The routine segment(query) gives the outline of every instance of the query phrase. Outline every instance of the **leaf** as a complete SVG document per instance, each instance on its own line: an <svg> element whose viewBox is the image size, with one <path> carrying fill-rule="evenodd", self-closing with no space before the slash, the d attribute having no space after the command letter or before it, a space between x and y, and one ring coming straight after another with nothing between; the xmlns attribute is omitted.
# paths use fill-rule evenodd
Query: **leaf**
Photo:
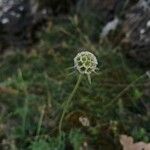
<svg viewBox="0 0 150 150"><path fill-rule="evenodd" d="M134 143L134 142L133 138L126 135L121 135L120 138L120 142L123 147L123 150L150 150L150 143L146 144L148 143L140 142Z"/></svg>
<svg viewBox="0 0 150 150"><path fill-rule="evenodd" d="M40 141L36 141L31 145L31 149L34 150L49 150L49 146L50 147L48 143L47 142L43 140L38 140Z"/></svg>
<svg viewBox="0 0 150 150"><path fill-rule="evenodd" d="M137 100L138 99L142 96L142 93L137 89L135 89L134 92L134 96Z"/></svg>
<svg viewBox="0 0 150 150"><path fill-rule="evenodd" d="M87 76L89 84L91 84L91 76L88 74Z"/></svg>
<svg viewBox="0 0 150 150"><path fill-rule="evenodd" d="M81 131L76 129L77 130L72 130L69 135L69 139L71 144L72 144L74 150L80 150L82 145L85 141L85 136Z"/></svg>

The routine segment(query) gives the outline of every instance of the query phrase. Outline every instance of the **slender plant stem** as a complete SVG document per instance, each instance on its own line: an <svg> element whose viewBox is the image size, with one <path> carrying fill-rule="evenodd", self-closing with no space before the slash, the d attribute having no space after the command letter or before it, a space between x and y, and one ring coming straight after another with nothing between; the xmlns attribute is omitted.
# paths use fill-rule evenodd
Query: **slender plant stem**
<svg viewBox="0 0 150 150"><path fill-rule="evenodd" d="M22 126L23 134L24 137L25 135L25 131L26 125L26 121L28 110L28 100L26 96L25 98L24 108L23 121L23 126L22 124L23 128Z"/></svg>
<svg viewBox="0 0 150 150"><path fill-rule="evenodd" d="M40 118L38 124L36 135L36 138L37 140L40 134L42 123L45 111L45 109L46 105L45 104L42 108Z"/></svg>
<svg viewBox="0 0 150 150"><path fill-rule="evenodd" d="M104 105L104 109L108 109L109 107L113 105L113 103L119 99L124 93L125 95L125 91L126 92L133 86L134 86L135 83L139 81L139 80L144 78L146 75L147 74L144 74L142 75L138 78L132 82L118 94L112 101L105 106Z"/></svg>
<svg viewBox="0 0 150 150"><path fill-rule="evenodd" d="M28 96L27 87L25 81L24 81L21 69L18 70L19 78L20 78L22 83L21 86L25 96L24 108L23 109L24 111L22 119L22 133L24 137L25 135L26 121L28 110L28 101L27 94Z"/></svg>
<svg viewBox="0 0 150 150"><path fill-rule="evenodd" d="M75 86L73 90L69 96L67 100L65 105L64 106L64 107L61 118L60 117L59 128L59 134L61 134L62 123L65 115L68 109L69 105L77 90L82 79L82 75L80 74L77 81Z"/></svg>

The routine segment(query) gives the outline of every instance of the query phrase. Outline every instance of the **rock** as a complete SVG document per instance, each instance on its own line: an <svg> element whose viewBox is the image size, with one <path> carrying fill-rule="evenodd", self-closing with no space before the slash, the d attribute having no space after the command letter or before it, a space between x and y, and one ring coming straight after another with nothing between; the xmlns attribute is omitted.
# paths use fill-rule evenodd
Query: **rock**
<svg viewBox="0 0 150 150"><path fill-rule="evenodd" d="M137 62L141 65L150 67L150 49L149 51L150 43L150 0L139 0L137 4L132 7L126 15L126 18L123 25L123 33L125 34L125 38L122 41L123 46L124 44L124 53L128 56L132 58L132 60L136 61Z"/></svg>
<svg viewBox="0 0 150 150"><path fill-rule="evenodd" d="M121 135L120 138L120 142L122 145L123 146L123 150L150 150L150 143L145 143L142 141L135 143L134 142L133 138L126 135Z"/></svg>
<svg viewBox="0 0 150 150"><path fill-rule="evenodd" d="M101 30L96 28L100 27L98 26L106 25L107 28L105 28L103 33L107 35L106 31L107 32L112 29L112 25L110 29L110 25L115 22L117 27L117 22L119 21L115 20L125 9L128 4L129 6L131 2L122 0L108 0L104 1L96 0L71 0L73 1L67 0L31 0L0 0L0 51L2 51L4 47L10 46L15 48L20 48L24 47L29 46L33 43L35 36L34 36L37 30L37 26L41 28L41 24L48 18L49 14L57 16L59 14L64 14L68 13L76 8L78 14L83 14L87 11L88 14L85 15L89 15L91 14L93 20L94 17L94 21L92 25L95 25L95 29L93 29L91 36L94 40L95 39L99 38L99 34L97 30ZM146 31L142 30L141 31L142 34ZM150 22L146 23L149 27ZM132 0L132 4L135 0ZM115 27L114 25L113 30Z"/></svg>
<svg viewBox="0 0 150 150"><path fill-rule="evenodd" d="M44 12L43 10L39 11L38 8L38 2L34 0L0 0L0 49L2 52L3 47L8 46L21 48L27 45L31 44L32 40L32 31L30 30L34 29L37 24L45 18L46 18L46 9Z"/></svg>
<svg viewBox="0 0 150 150"><path fill-rule="evenodd" d="M108 36L109 32L116 30L116 29L118 26L120 22L120 20L116 17L117 18L113 18L115 19L111 21L106 24L103 28L100 36L102 37L100 38L104 38Z"/></svg>
<svg viewBox="0 0 150 150"><path fill-rule="evenodd" d="M35 34L41 26L42 25L47 21L49 16L51 15L55 15L68 13L75 2L77 0L71 0L73 1L67 0L17 0L0 0L0 52L7 47L18 48L22 48L30 46L33 42L35 38Z"/></svg>

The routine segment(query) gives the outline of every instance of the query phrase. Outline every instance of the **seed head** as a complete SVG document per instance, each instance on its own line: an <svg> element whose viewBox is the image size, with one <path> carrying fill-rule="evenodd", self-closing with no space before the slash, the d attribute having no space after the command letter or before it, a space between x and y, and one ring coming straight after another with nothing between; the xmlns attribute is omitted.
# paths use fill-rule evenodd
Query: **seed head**
<svg viewBox="0 0 150 150"><path fill-rule="evenodd" d="M95 55L90 52L86 51L85 51L78 53L74 59L74 64L75 68L80 72L78 73L89 75L93 72L95 72L97 68L98 63L96 58Z"/></svg>

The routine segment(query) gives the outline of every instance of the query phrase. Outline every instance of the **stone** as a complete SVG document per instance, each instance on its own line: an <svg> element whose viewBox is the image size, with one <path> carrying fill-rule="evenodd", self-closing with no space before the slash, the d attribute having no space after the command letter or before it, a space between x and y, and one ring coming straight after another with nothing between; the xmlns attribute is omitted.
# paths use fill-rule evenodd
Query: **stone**
<svg viewBox="0 0 150 150"><path fill-rule="evenodd" d="M150 49L149 51L150 43L150 0L139 0L136 5L135 5L132 7L131 8L126 15L126 18L123 24L123 32L125 35L125 36L122 41L122 42L124 49L124 53L133 60L137 62L141 65L143 66L150 67Z"/></svg>
<svg viewBox="0 0 150 150"><path fill-rule="evenodd" d="M0 0L0 51L2 51L4 47L11 46L9 47L21 48L31 44L33 39L32 38L32 31L39 22L46 18L46 10L44 14L42 9L42 11L39 11L38 8L38 2L35 0Z"/></svg>

